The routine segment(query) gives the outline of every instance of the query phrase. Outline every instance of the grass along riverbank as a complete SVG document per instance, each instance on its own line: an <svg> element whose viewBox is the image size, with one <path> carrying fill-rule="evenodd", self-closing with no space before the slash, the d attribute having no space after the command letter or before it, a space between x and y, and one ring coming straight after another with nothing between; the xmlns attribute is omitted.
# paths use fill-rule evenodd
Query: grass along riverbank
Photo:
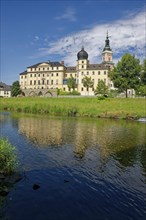
<svg viewBox="0 0 146 220"><path fill-rule="evenodd" d="M2 216L1 210L3 206L6 196L10 191L14 184L21 179L21 175L18 173L16 171L18 164L17 158L15 152L15 147L12 146L6 138L1 137L0 140L0 219L3 219Z"/></svg>
<svg viewBox="0 0 146 220"><path fill-rule="evenodd" d="M3 111L21 112L25 113L42 114L57 115L64 116L68 116L91 117L99 117L114 118L131 119L135 119L143 117L146 117L146 99L142 98L107 98L100 100L96 97L53 97L49 98L35 97L21 97L17 98L9 98L0 100L0 110Z"/></svg>
<svg viewBox="0 0 146 220"><path fill-rule="evenodd" d="M10 144L6 138L0 138L0 174L3 175L10 175L16 171L17 170L15 170L18 164L17 163L16 155L15 152L15 148Z"/></svg>

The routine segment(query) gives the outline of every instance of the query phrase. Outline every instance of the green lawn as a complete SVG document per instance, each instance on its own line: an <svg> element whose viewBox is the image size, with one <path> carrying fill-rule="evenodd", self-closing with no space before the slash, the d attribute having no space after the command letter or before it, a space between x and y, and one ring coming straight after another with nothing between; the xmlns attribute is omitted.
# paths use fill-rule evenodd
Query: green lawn
<svg viewBox="0 0 146 220"><path fill-rule="evenodd" d="M4 98L0 99L0 111L9 111L38 114L60 115L65 116L96 117L119 118L129 119L133 119L142 117L146 117L146 99L142 98L107 98L99 101L97 97L60 97L62 98L56 97L45 98L39 97L21 97L17 98Z"/></svg>

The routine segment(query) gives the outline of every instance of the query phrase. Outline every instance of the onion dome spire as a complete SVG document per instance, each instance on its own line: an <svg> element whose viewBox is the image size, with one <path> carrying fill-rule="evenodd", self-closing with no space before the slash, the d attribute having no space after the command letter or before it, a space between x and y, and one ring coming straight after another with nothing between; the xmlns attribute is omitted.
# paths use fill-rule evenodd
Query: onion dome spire
<svg viewBox="0 0 146 220"><path fill-rule="evenodd" d="M83 46L82 45L81 51L78 52L77 56L78 60L87 60L88 58L88 53L85 51Z"/></svg>
<svg viewBox="0 0 146 220"><path fill-rule="evenodd" d="M108 43L110 43L108 34L108 30L107 33L107 34L105 42L105 46L103 50L103 51L107 50L108 51L112 51L110 47L110 44Z"/></svg>

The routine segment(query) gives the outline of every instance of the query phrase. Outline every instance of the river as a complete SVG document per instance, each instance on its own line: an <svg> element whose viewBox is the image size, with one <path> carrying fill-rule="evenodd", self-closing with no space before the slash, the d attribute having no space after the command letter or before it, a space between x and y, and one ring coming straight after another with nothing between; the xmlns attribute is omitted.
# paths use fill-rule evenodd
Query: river
<svg viewBox="0 0 146 220"><path fill-rule="evenodd" d="M146 212L146 123L135 121L104 119L100 119L56 117L52 117L37 115L32 116L23 114L17 115L13 115L4 111L0 116L0 135L7 138L17 149L17 155L19 162L19 170L23 176L22 180L18 182L7 196L3 210L5 218L9 220L107 220L145 220ZM35 183L39 188L34 190Z"/></svg>

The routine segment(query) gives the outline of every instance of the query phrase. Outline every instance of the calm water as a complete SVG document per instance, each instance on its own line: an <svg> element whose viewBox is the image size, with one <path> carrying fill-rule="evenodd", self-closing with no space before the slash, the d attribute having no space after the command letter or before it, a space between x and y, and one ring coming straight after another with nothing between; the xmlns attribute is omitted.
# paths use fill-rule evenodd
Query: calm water
<svg viewBox="0 0 146 220"><path fill-rule="evenodd" d="M8 220L106 220L141 220L145 219L146 213L146 140L145 136L146 128L146 123L129 121L122 121L91 119L63 118L35 116L31 117L21 116L14 117L6 113L2 113L0 121L0 135L7 137L12 144L16 146L17 150L18 158L20 162L20 170L23 175L23 179L15 185L11 192L7 195L4 212ZM36 190L32 189L34 184L38 184L40 188Z"/></svg>

